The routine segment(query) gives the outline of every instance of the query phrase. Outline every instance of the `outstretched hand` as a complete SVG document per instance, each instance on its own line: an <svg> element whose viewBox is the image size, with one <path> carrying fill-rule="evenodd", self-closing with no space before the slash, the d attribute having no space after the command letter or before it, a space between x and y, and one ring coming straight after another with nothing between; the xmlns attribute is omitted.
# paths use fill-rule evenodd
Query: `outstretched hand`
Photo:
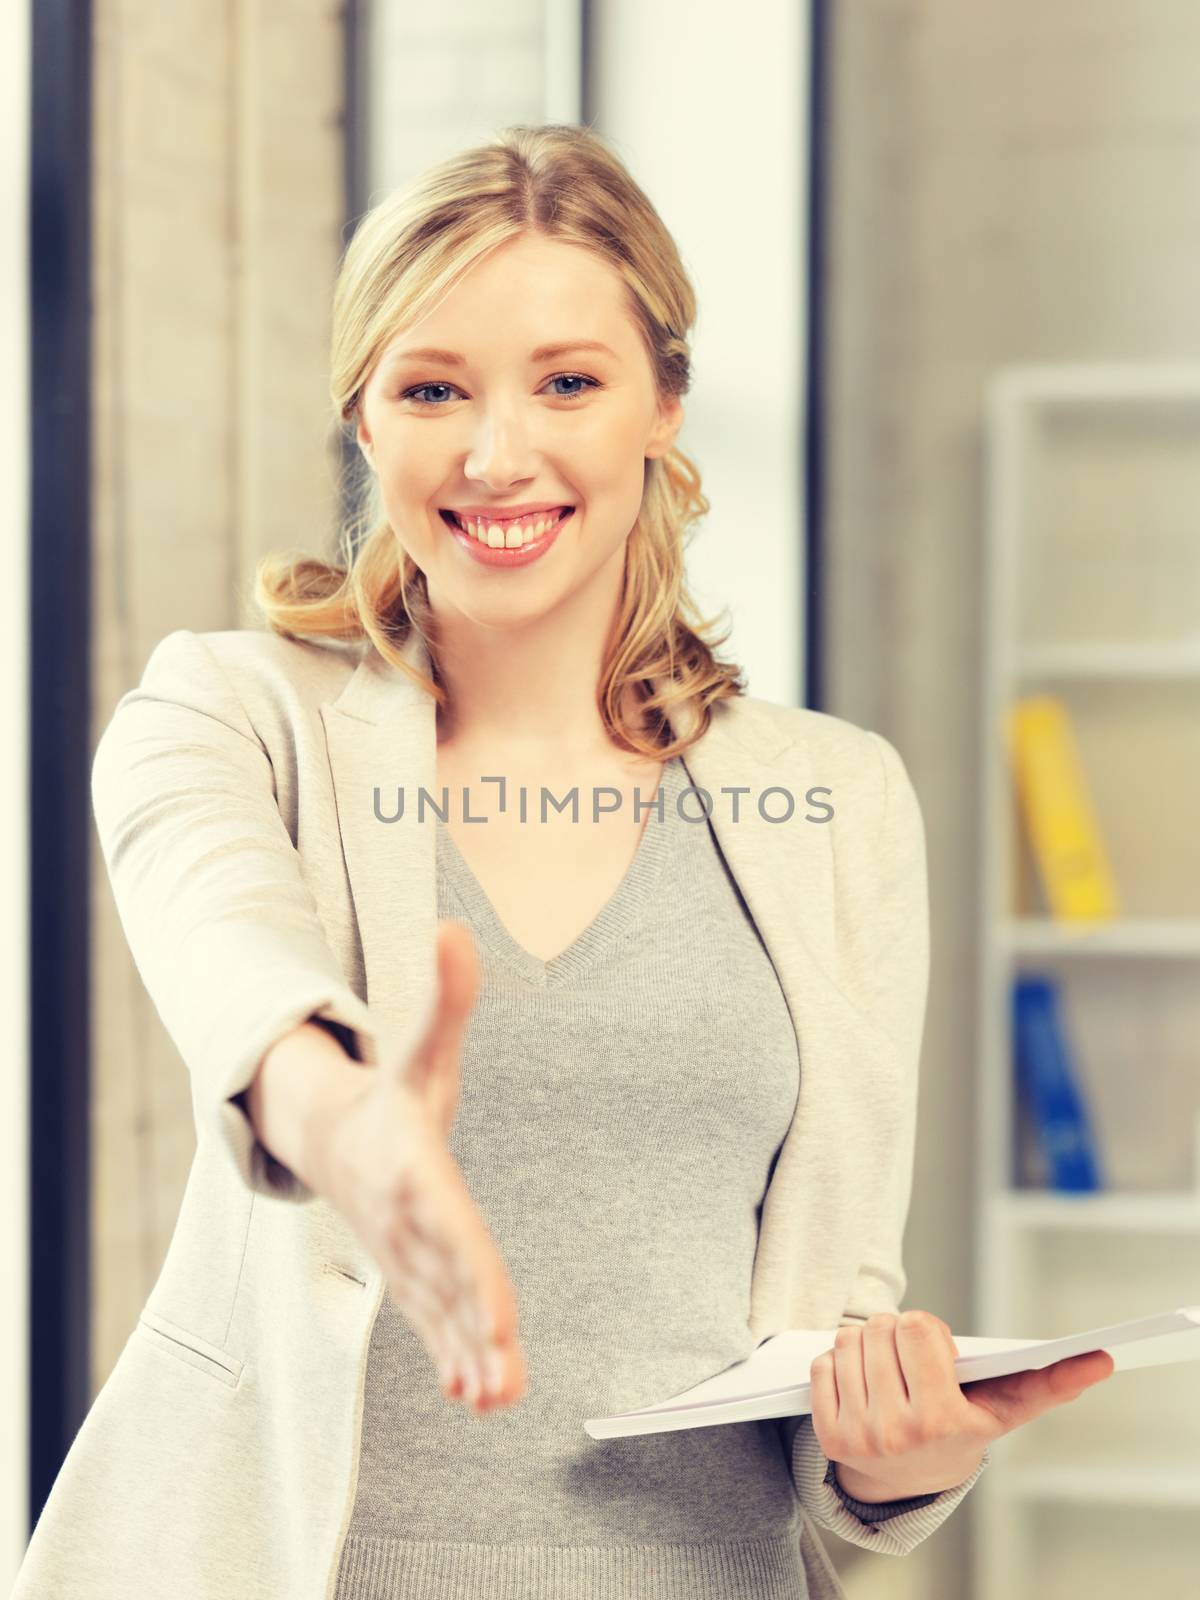
<svg viewBox="0 0 1200 1600"><path fill-rule="evenodd" d="M835 1465L839 1482L849 1495L869 1501L899 1499L954 1488L975 1471L989 1442L1071 1400L1111 1375L1116 1365L1108 1352L1102 1350L1066 1358L1048 1366L959 1385L953 1364L959 1353L947 1323L927 1311L912 1310L899 1314L875 1314L864 1324L839 1328L833 1348L815 1358L810 1371L813 1428L822 1450Z"/></svg>
<svg viewBox="0 0 1200 1600"><path fill-rule="evenodd" d="M516 1295L508 1270L447 1144L458 1110L461 1045L481 979L472 933L464 923L441 920L437 930L437 985L428 1011L401 1045L398 1057L362 1074L362 1085L325 1127L316 1186L340 1210L383 1270L392 1298L437 1365L445 1397L464 1400L478 1413L515 1402L527 1389L527 1373L519 1340Z"/></svg>

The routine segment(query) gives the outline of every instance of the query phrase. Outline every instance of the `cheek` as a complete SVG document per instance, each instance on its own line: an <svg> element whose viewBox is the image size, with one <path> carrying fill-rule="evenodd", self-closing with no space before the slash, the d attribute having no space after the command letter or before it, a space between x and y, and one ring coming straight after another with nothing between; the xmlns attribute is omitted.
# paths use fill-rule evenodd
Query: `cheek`
<svg viewBox="0 0 1200 1600"><path fill-rule="evenodd" d="M624 415L619 418L597 416L594 422L592 418L586 419L590 426L580 425L573 431L568 450L586 469L589 476L615 486L627 478L630 468L641 461L644 435L638 418Z"/></svg>
<svg viewBox="0 0 1200 1600"><path fill-rule="evenodd" d="M576 441L570 455L562 457L562 473L565 481L571 482L588 509L598 516L624 516L637 511L644 490L645 476L645 460L640 448L639 436L630 431L618 440L609 432L599 435L594 442Z"/></svg>
<svg viewBox="0 0 1200 1600"><path fill-rule="evenodd" d="M435 530L430 521L436 513L438 487L441 480L429 474L429 459L420 455L393 451L384 457L378 458L378 489L383 507L393 527L404 537L427 542Z"/></svg>

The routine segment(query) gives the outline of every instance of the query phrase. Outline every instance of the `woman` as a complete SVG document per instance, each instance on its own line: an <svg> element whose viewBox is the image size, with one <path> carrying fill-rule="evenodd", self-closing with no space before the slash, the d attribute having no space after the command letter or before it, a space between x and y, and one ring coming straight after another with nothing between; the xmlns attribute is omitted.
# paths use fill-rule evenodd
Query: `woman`
<svg viewBox="0 0 1200 1600"><path fill-rule="evenodd" d="M928 955L924 836L913 785L889 742L838 718L749 698L690 613L682 576L685 529L708 508L677 438L694 296L669 233L619 161L587 130L518 127L441 165L367 215L350 243L335 292L332 394L363 455L381 513L343 563L265 563L257 590L269 628L166 637L104 731L92 770L96 819L122 922L143 979L193 1078L197 1154L167 1259L133 1333L72 1447L27 1552L16 1595L449 1599L450 1595L835 1596L842 1592L812 1522L858 1544L902 1555L937 1528L982 1472L1000 1408L969 1404L953 1381L953 1340L938 1318L898 1319ZM814 1415L595 1443L583 1420L649 1403L723 1369L787 1326L840 1330L813 1372ZM901 1373L930 1404L916 1428Z"/></svg>

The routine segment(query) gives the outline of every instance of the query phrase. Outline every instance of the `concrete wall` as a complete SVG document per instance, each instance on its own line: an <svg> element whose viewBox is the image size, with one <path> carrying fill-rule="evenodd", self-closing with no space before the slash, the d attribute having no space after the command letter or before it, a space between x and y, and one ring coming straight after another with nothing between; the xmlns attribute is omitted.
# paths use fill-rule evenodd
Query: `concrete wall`
<svg viewBox="0 0 1200 1600"><path fill-rule="evenodd" d="M337 437L326 422L329 303L343 227L342 36L339 9L323 0L201 0L190 6L166 6L147 0L96 0L94 140L94 726L97 739L120 695L137 681L154 644L177 627L205 630L250 625L256 620L247 602L256 557L275 547L330 551L336 513ZM188 1077L133 968L95 839L93 843L93 1387L106 1378L162 1265L195 1147Z"/></svg>

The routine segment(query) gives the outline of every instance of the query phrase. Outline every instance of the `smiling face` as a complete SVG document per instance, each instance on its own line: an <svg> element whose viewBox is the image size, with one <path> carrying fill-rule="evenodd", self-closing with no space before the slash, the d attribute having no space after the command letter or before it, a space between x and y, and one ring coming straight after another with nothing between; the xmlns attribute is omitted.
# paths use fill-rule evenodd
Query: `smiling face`
<svg viewBox="0 0 1200 1600"><path fill-rule="evenodd" d="M580 247L534 234L513 239L476 264L431 313L389 341L362 392L357 439L378 478L385 514L401 545L425 575L434 614L451 611L493 628L525 623L597 588L615 601L628 537L642 504L645 459L667 453L684 417L677 397L660 408L641 332L626 308L623 280L606 263ZM534 538L510 530L505 520L522 507L574 508L556 527L554 510L533 514ZM486 533L482 543L452 526L444 513L467 508L489 513L470 524Z"/></svg>

